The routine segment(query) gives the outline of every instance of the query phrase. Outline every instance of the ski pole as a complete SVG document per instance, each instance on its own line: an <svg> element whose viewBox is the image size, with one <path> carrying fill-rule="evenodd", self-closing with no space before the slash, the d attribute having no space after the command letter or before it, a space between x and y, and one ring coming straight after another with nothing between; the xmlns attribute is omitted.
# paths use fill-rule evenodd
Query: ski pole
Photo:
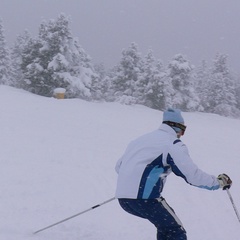
<svg viewBox="0 0 240 240"><path fill-rule="evenodd" d="M90 208L78 213L74 215L64 219L60 221L55 223L43 228L38 230L33 233L34 234L38 233L54 226L64 222L68 220L78 216L87 212L103 205L109 202L114 200L115 199L114 197L110 199L105 201Z"/></svg>
<svg viewBox="0 0 240 240"><path fill-rule="evenodd" d="M239 222L240 222L240 216L237 209L235 205L232 197L228 188L226 189L227 191L227 193L232 204L234 210Z"/></svg>

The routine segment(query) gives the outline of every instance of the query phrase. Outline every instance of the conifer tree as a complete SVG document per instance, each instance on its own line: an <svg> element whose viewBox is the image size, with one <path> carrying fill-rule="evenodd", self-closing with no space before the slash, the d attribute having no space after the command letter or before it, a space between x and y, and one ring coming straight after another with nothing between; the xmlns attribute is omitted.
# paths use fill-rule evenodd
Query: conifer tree
<svg viewBox="0 0 240 240"><path fill-rule="evenodd" d="M239 114L236 108L237 104L236 95L236 83L227 65L227 55L218 53L214 60L209 82L208 87L208 99L209 107L207 110L208 112L212 112L227 116L238 116Z"/></svg>
<svg viewBox="0 0 240 240"><path fill-rule="evenodd" d="M140 52L139 53L137 45L136 43L132 43L128 49L122 51L122 57L120 63L116 68L115 75L112 80L113 89L114 93L113 93L116 100L127 104L136 103L138 102L139 93L138 89L140 82L139 83L140 79L143 69L142 71L143 64Z"/></svg>
<svg viewBox="0 0 240 240"><path fill-rule="evenodd" d="M154 77L154 74L156 66L156 60L151 49L149 49L146 56L144 57L143 64L143 72L140 78L139 84L139 90L138 88L139 94L139 99L141 100L138 102L147 106L152 106L152 103L150 95L152 84L151 84Z"/></svg>
<svg viewBox="0 0 240 240"><path fill-rule="evenodd" d="M183 55L179 54L177 54L169 64L168 67L168 77L169 77L173 87L174 92L172 100L172 104L174 107L182 109L184 111L194 111L199 109L200 105L199 106L200 101L195 91L194 87L193 72L193 68L191 64L189 62Z"/></svg>
<svg viewBox="0 0 240 240"><path fill-rule="evenodd" d="M200 103L203 108L202 111L209 108L208 97L208 90L207 92L209 81L209 77L210 71L209 73L209 68L206 61L204 59L201 63L201 65L195 70L196 74L196 78L195 85L196 92L200 100Z"/></svg>
<svg viewBox="0 0 240 240"><path fill-rule="evenodd" d="M170 106L172 90L172 87L170 82L168 82L168 78L166 76L166 71L161 60L156 61L155 57L153 56L153 52L150 50L147 54L145 58L144 65L144 72L143 74L146 84L144 87L145 105L155 109L163 110L168 106Z"/></svg>
<svg viewBox="0 0 240 240"><path fill-rule="evenodd" d="M7 46L4 32L4 28L2 22L2 20L0 20L0 84L7 85L13 85L12 71L11 64L10 52Z"/></svg>
<svg viewBox="0 0 240 240"><path fill-rule="evenodd" d="M147 86L149 86L149 83L153 77L154 72L156 67L156 60L154 56L153 52L150 48L142 61L140 67L139 75L137 80L136 83L135 90L136 88L135 95L137 99L137 103L147 105Z"/></svg>
<svg viewBox="0 0 240 240"><path fill-rule="evenodd" d="M26 83L24 80L24 75L22 69L23 60L23 56L24 50L28 44L31 38L30 34L26 29L23 34L17 36L17 38L11 51L12 65L13 69L14 85L16 87L23 88L24 90Z"/></svg>
<svg viewBox="0 0 240 240"><path fill-rule="evenodd" d="M94 73L94 69L92 66L90 58L81 47L78 41L78 39L73 37L69 25L70 21L64 14L60 14L57 20L51 20L47 22L45 21L40 25L38 38L30 41L23 51L23 55L22 72L23 70L25 80L27 80L29 90L38 94L46 96L52 96L54 89L59 87L66 88L66 97L77 97L90 100L92 97L91 95L92 81L97 79L98 76Z"/></svg>
<svg viewBox="0 0 240 240"><path fill-rule="evenodd" d="M40 50L42 46L42 45L38 39L34 38L30 38L27 42L22 51L22 56L21 69L23 76L23 81L21 81L21 85L24 89L34 93L37 94L45 96L49 96L49 85L47 85L46 79L45 74L46 76L46 72L41 64L40 59Z"/></svg>
<svg viewBox="0 0 240 240"><path fill-rule="evenodd" d="M236 76L236 97L237 105L236 106L239 111L240 109L240 77L237 78Z"/></svg>
<svg viewBox="0 0 240 240"><path fill-rule="evenodd" d="M108 96L109 92L109 78L107 78L106 73L106 71L103 63L99 63L101 64L95 64L94 67L94 71L96 74L96 78L93 79L91 91L92 91L92 95L94 100L106 100Z"/></svg>
<svg viewBox="0 0 240 240"><path fill-rule="evenodd" d="M168 107L172 105L171 102L171 98L173 94L173 90L170 79L167 76L166 70L165 69L161 60L158 60L156 65L152 70L146 89L146 105L152 108L160 110L164 110Z"/></svg>

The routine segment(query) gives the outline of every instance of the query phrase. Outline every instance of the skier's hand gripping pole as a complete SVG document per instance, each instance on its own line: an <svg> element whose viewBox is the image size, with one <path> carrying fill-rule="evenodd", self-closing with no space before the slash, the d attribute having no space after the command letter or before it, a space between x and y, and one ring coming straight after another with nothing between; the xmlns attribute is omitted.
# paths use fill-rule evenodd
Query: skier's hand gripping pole
<svg viewBox="0 0 240 240"><path fill-rule="evenodd" d="M218 179L220 186L223 190L230 189L231 185L232 185L232 181L228 175L223 173L224 174L220 174L217 179Z"/></svg>

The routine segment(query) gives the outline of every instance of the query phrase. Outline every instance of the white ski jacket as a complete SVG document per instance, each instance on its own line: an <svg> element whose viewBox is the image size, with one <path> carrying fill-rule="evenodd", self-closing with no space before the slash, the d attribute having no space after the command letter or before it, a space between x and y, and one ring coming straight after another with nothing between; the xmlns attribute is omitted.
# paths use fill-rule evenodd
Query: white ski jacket
<svg viewBox="0 0 240 240"><path fill-rule="evenodd" d="M167 176L172 172L181 177L188 183L197 187L204 188L210 190L215 190L220 187L217 178L206 173L199 169L193 162L189 155L187 147L178 139L175 131L169 126L165 124L162 124L159 129L144 135L131 142L128 146L123 156L118 161L115 168L118 175L116 194L115 197L118 198L145 199L149 199L160 198Z"/></svg>

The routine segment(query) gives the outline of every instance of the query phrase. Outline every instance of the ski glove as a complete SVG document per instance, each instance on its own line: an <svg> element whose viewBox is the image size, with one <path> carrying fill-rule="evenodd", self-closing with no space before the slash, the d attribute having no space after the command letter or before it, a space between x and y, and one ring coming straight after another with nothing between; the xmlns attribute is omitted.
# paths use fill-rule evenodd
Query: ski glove
<svg viewBox="0 0 240 240"><path fill-rule="evenodd" d="M220 174L217 178L219 182L220 186L223 190L225 190L230 188L232 184L232 180L230 178L227 174Z"/></svg>

